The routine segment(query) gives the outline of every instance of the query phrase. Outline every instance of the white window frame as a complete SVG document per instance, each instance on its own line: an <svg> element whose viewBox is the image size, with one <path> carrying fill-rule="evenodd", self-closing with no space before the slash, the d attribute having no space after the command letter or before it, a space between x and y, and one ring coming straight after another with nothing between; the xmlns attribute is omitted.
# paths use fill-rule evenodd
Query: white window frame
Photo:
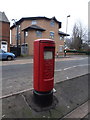
<svg viewBox="0 0 90 120"><path fill-rule="evenodd" d="M64 45L59 45L59 52L63 52Z"/></svg>
<svg viewBox="0 0 90 120"><path fill-rule="evenodd" d="M25 35L26 38L28 36L28 32L26 30Z"/></svg>
<svg viewBox="0 0 90 120"><path fill-rule="evenodd" d="M1 41L1 49L5 51L6 53L8 49L8 43L5 41Z"/></svg>
<svg viewBox="0 0 90 120"><path fill-rule="evenodd" d="M55 21L53 20L50 21L50 26L54 27L55 23Z"/></svg>
<svg viewBox="0 0 90 120"><path fill-rule="evenodd" d="M54 37L54 33L55 35L54 31L50 31L50 38L53 39Z"/></svg>
<svg viewBox="0 0 90 120"><path fill-rule="evenodd" d="M40 37L41 39L42 35L42 31L37 30L36 33L36 37Z"/></svg>
<svg viewBox="0 0 90 120"><path fill-rule="evenodd" d="M37 24L37 21L36 20L32 20L32 23L30 24L35 25Z"/></svg>

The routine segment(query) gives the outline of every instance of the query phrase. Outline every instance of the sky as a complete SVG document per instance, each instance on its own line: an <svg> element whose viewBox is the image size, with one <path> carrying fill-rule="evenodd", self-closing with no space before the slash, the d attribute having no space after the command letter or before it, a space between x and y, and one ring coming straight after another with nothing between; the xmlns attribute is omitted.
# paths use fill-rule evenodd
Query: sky
<svg viewBox="0 0 90 120"><path fill-rule="evenodd" d="M19 20L23 17L30 17L43 16L51 18L51 17L55 16L58 21L62 22L62 29L61 27L60 31L66 32L66 26L67 16L70 15L70 17L68 17L68 20L67 33L71 35L72 33L72 29L75 23L79 21L81 22L84 27L87 27L88 25L88 3L90 0L1 0L0 5L0 10L1 12L5 12L5 13L9 20L12 26L12 21L10 20L15 19Z"/></svg>

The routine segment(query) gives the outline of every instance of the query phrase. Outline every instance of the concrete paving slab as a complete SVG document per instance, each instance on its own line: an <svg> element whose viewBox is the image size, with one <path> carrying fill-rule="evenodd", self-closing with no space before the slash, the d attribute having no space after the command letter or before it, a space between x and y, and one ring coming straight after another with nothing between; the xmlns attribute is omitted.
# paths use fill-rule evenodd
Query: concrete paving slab
<svg viewBox="0 0 90 120"><path fill-rule="evenodd" d="M88 110L88 102L86 102L74 110L64 117L65 118L83 118L87 115L89 111ZM90 101L89 100L89 102L90 102Z"/></svg>

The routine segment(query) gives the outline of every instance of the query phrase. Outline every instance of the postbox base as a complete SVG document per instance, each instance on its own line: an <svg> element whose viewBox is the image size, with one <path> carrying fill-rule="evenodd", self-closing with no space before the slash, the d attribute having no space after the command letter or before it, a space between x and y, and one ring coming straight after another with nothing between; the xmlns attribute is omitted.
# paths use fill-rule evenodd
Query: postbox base
<svg viewBox="0 0 90 120"><path fill-rule="evenodd" d="M35 103L42 107L44 107L52 105L53 99L53 90L52 90L48 92L40 92L33 90L34 100Z"/></svg>

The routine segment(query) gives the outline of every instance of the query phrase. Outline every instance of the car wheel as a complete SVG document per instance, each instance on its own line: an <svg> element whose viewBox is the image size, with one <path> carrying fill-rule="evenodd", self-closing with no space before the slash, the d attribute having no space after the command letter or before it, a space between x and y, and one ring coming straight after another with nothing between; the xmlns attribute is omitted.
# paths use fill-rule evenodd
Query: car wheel
<svg viewBox="0 0 90 120"><path fill-rule="evenodd" d="M12 58L13 57L9 56L7 58L8 61L12 60Z"/></svg>

